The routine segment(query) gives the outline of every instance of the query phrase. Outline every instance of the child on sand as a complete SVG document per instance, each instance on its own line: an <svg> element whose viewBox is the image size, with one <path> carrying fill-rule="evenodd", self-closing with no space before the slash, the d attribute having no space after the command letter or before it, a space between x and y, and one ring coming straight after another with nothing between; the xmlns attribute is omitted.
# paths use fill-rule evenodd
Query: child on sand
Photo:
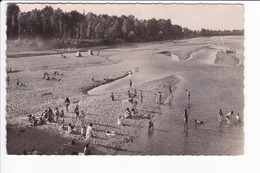
<svg viewBox="0 0 260 173"><path fill-rule="evenodd" d="M84 155L90 155L91 153L91 151L89 147L89 144L86 144L84 148Z"/></svg>
<svg viewBox="0 0 260 173"><path fill-rule="evenodd" d="M86 132L86 127L85 126L81 126L80 133L83 137L84 136Z"/></svg>

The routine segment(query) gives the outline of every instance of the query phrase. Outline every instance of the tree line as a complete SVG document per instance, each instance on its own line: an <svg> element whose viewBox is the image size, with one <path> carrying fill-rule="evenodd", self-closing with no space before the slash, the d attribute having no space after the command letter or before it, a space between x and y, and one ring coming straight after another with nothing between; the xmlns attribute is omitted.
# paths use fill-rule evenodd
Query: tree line
<svg viewBox="0 0 260 173"><path fill-rule="evenodd" d="M7 39L14 39L38 38L47 39L74 39L78 40L91 39L95 39L113 41L120 39L129 42L153 41L174 39L195 37L202 36L231 35L243 35L244 30L235 30L231 31L227 30L222 31L218 30L218 31L203 29L199 31L194 31L187 28L183 28L179 25L175 24L174 25L170 19L158 19L153 18L148 20L140 20L131 15L127 16L123 15L119 17L114 15L110 16L106 14L97 15L90 12L86 14L77 12L78 11L65 12L58 8L55 11L51 6L47 6L41 10L36 9L26 12L20 12L19 6L15 4L8 4L7 11Z"/></svg>

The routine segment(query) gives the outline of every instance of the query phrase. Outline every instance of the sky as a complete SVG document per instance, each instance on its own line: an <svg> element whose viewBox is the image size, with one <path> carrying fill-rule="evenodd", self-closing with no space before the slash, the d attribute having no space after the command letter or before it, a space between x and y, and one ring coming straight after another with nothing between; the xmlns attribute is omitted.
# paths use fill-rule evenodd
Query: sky
<svg viewBox="0 0 260 173"><path fill-rule="evenodd" d="M202 28L216 30L223 30L244 29L244 9L243 5L235 4L181 4L110 4L106 3L104 4L18 4L22 12L30 11L36 8L41 9L47 5L51 5L55 9L59 8L67 12L74 10L83 13L84 9L86 13L91 12L95 14L104 14L121 16L122 15L133 15L139 19L149 19L153 18L160 19L171 19L172 24L177 24L183 27L186 27L193 30L201 30Z"/></svg>

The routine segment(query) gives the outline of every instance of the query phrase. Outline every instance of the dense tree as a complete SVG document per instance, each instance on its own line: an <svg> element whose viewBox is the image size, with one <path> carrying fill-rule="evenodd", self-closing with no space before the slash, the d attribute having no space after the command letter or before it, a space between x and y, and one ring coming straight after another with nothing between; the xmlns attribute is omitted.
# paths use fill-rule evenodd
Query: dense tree
<svg viewBox="0 0 260 173"><path fill-rule="evenodd" d="M14 39L18 38L18 32L19 28L18 23L18 15L20 11L19 7L15 4L8 4L7 9L7 37L10 39Z"/></svg>
<svg viewBox="0 0 260 173"><path fill-rule="evenodd" d="M37 37L45 39L61 38L66 39L93 39L106 40L106 43L114 43L117 39L131 42L163 40L184 38L203 36L230 35L243 35L244 30L235 30L231 31L227 30L221 31L211 30L203 28L199 31L193 31L187 28L183 28L180 26L172 23L171 19L158 19L140 20L131 15L127 16L123 15L119 17L117 16L110 16L106 14L101 15L97 15L90 12L85 15L85 9L83 14L76 11L64 12L59 8L55 10L50 6L47 6L41 10L34 9L34 10L26 12L20 12L19 7L14 4L9 4L7 11L7 35L8 39L25 38L35 38Z"/></svg>

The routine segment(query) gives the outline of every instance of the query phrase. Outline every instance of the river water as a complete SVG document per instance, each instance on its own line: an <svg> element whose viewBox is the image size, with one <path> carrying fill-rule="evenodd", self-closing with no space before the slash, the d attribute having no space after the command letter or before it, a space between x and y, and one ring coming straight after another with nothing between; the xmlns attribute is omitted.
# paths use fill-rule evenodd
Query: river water
<svg viewBox="0 0 260 173"><path fill-rule="evenodd" d="M174 93L174 97L170 105L164 105L160 106L160 110L161 114L153 119L155 128L153 134L148 134L147 128L144 128L137 143L132 144L130 149L136 151L141 155L238 155L243 154L244 139L243 124L238 124L234 122L228 124L224 121L218 121L218 110L220 107L225 115L232 110L243 118L244 97L243 92L243 73L244 67L242 62L238 66L222 65L215 65L214 62L218 49L214 45L215 49L201 50L193 53L190 58L185 61L176 61L176 57L173 59L164 55L154 55L153 51L149 50L136 51L111 57L112 60L125 59L112 67L123 70L139 68L139 72L120 80L97 88L88 93L92 94L110 92L129 87L129 78L136 84L141 84L146 81L149 81L171 75L175 75L182 80L177 84L177 88ZM183 126L183 115L184 109L188 109L189 119L189 126L188 131L184 131ZM188 106L185 89L191 90L191 104ZM194 120L197 119L204 121L204 125L195 125ZM243 44L243 38L233 41L237 44ZM212 45L217 42L220 38L211 38ZM227 42L232 45L233 42L226 38ZM163 49L163 45L156 49ZM238 56L243 63L242 56ZM168 44L167 47L173 46ZM221 48L225 47L221 44ZM119 154L127 154L123 152Z"/></svg>

